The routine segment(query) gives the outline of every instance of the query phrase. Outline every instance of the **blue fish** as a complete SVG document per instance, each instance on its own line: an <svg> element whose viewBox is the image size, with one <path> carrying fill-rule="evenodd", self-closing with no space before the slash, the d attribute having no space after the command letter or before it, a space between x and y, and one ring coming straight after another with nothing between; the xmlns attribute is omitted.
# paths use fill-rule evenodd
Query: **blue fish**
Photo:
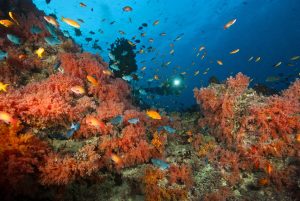
<svg viewBox="0 0 300 201"><path fill-rule="evenodd" d="M12 34L7 34L7 38L13 43L18 45L22 43L21 42L20 38Z"/></svg>
<svg viewBox="0 0 300 201"><path fill-rule="evenodd" d="M170 166L169 164L159 159L156 159L152 158L151 161L154 166L158 167L162 170L168 169Z"/></svg>
<svg viewBox="0 0 300 201"><path fill-rule="evenodd" d="M58 70L61 64L61 62L59 60L56 64L55 62L54 69L54 70Z"/></svg>
<svg viewBox="0 0 300 201"><path fill-rule="evenodd" d="M75 131L79 130L80 126L80 123L76 123L75 125L73 122L70 128L71 130L75 130Z"/></svg>
<svg viewBox="0 0 300 201"><path fill-rule="evenodd" d="M2 60L8 57L8 53L1 50L0 51L0 60Z"/></svg>
<svg viewBox="0 0 300 201"><path fill-rule="evenodd" d="M56 30L56 28L52 25L48 23L47 22L46 27L47 29L52 36L57 37Z"/></svg>
<svg viewBox="0 0 300 201"><path fill-rule="evenodd" d="M108 55L110 59L110 60L115 61L116 60L115 56L111 53L108 54Z"/></svg>
<svg viewBox="0 0 300 201"><path fill-rule="evenodd" d="M117 65L113 64L109 66L111 67L110 68L116 71L119 71L120 69Z"/></svg>
<svg viewBox="0 0 300 201"><path fill-rule="evenodd" d="M168 133L173 134L177 131L175 129L170 127L171 126L163 126L163 127Z"/></svg>
<svg viewBox="0 0 300 201"><path fill-rule="evenodd" d="M139 122L139 118L131 118L133 119L129 119L128 122L132 124L137 124Z"/></svg>
<svg viewBox="0 0 300 201"><path fill-rule="evenodd" d="M72 137L75 132L79 130L80 126L80 123L76 123L75 125L73 122L70 128L67 132L66 137L68 138Z"/></svg>
<svg viewBox="0 0 300 201"><path fill-rule="evenodd" d="M123 116L120 115L116 117L109 121L114 125L117 125L123 122Z"/></svg>
<svg viewBox="0 0 300 201"><path fill-rule="evenodd" d="M133 77L129 75L124 75L126 76L122 76L122 78L123 80L128 81L130 82L133 78Z"/></svg>
<svg viewBox="0 0 300 201"><path fill-rule="evenodd" d="M61 42L58 38L50 36L49 37L45 37L44 39L47 43L48 44L51 46L57 45L61 44Z"/></svg>
<svg viewBox="0 0 300 201"><path fill-rule="evenodd" d="M42 29L36 26L32 26L30 30L31 33L34 34L40 34L42 31Z"/></svg>
<svg viewBox="0 0 300 201"><path fill-rule="evenodd" d="M71 138L75 132L75 130L71 129L72 130L68 130L66 136L67 138Z"/></svg>
<svg viewBox="0 0 300 201"><path fill-rule="evenodd" d="M146 91L143 89L139 89L139 93L142 95L147 95Z"/></svg>

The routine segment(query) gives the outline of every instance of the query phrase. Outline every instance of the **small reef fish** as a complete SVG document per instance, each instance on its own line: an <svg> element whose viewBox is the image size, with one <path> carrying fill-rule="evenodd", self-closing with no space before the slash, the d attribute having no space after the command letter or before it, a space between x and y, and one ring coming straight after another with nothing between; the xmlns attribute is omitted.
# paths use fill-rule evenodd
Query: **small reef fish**
<svg viewBox="0 0 300 201"><path fill-rule="evenodd" d="M47 37L44 38L44 39L48 45L53 46L61 44L61 42L58 38L51 36Z"/></svg>
<svg viewBox="0 0 300 201"><path fill-rule="evenodd" d="M162 170L165 170L169 168L171 166L169 164L159 159L152 158L151 161L154 166L158 167Z"/></svg>
<svg viewBox="0 0 300 201"><path fill-rule="evenodd" d="M55 18L54 18L51 16L44 16L44 18L47 22L55 27L59 27L59 25Z"/></svg>
<svg viewBox="0 0 300 201"><path fill-rule="evenodd" d="M258 186L267 186L269 183L269 179L267 178L262 178L257 181Z"/></svg>
<svg viewBox="0 0 300 201"><path fill-rule="evenodd" d="M280 81L280 77L278 76L268 76L265 81L268 82L275 82Z"/></svg>
<svg viewBox="0 0 300 201"><path fill-rule="evenodd" d="M234 24L236 23L237 19L234 19L228 22L228 23L224 25L224 30L228 29L229 28Z"/></svg>
<svg viewBox="0 0 300 201"><path fill-rule="evenodd" d="M261 59L261 57L257 57L255 61L255 62L259 62Z"/></svg>
<svg viewBox="0 0 300 201"><path fill-rule="evenodd" d="M56 31L57 31L55 27L54 26L50 24L46 24L46 28L50 34L54 37L57 37Z"/></svg>
<svg viewBox="0 0 300 201"><path fill-rule="evenodd" d="M123 116L121 115L119 115L117 116L109 121L111 122L110 123L114 124L112 125L117 125L122 123L123 121Z"/></svg>
<svg viewBox="0 0 300 201"><path fill-rule="evenodd" d="M141 68L141 72L142 71L146 70L146 66L144 66Z"/></svg>
<svg viewBox="0 0 300 201"><path fill-rule="evenodd" d="M79 130L80 126L80 123L76 123L75 125L73 122L70 128L67 132L66 137L69 138L73 136L75 132Z"/></svg>
<svg viewBox="0 0 300 201"><path fill-rule="evenodd" d="M85 93L85 89L81 86L78 85L76 86L71 87L71 91L75 93L76 94L81 95Z"/></svg>
<svg viewBox="0 0 300 201"><path fill-rule="evenodd" d="M153 110L150 110L146 111L147 116L148 116L153 119L160 120L161 120L161 116L157 111Z"/></svg>
<svg viewBox="0 0 300 201"><path fill-rule="evenodd" d="M86 7L87 5L81 2L80 1L80 5L79 3L80 7Z"/></svg>
<svg viewBox="0 0 300 201"><path fill-rule="evenodd" d="M2 60L8 57L8 53L1 50L0 51L0 60Z"/></svg>
<svg viewBox="0 0 300 201"><path fill-rule="evenodd" d="M86 77L89 82L94 86L97 86L98 84L98 82L93 76L87 75L87 77Z"/></svg>
<svg viewBox="0 0 300 201"><path fill-rule="evenodd" d="M176 129L172 128L169 126L163 126L163 129L167 131L168 133L173 134L176 132Z"/></svg>
<svg viewBox="0 0 300 201"><path fill-rule="evenodd" d="M108 54L108 55L110 59L110 60L115 61L116 60L115 56L111 53Z"/></svg>
<svg viewBox="0 0 300 201"><path fill-rule="evenodd" d="M113 74L110 70L103 70L103 72L102 70L103 74L110 76Z"/></svg>
<svg viewBox="0 0 300 201"><path fill-rule="evenodd" d="M194 76L197 76L200 72L198 69L196 72L195 70Z"/></svg>
<svg viewBox="0 0 300 201"><path fill-rule="evenodd" d="M125 75L121 77L123 78L122 79L129 82L133 80L133 77L130 75Z"/></svg>
<svg viewBox="0 0 300 201"><path fill-rule="evenodd" d="M40 34L42 31L43 30L38 27L33 25L30 30L31 33L34 34Z"/></svg>
<svg viewBox="0 0 300 201"><path fill-rule="evenodd" d="M171 64L171 61L169 61L164 64L167 66Z"/></svg>
<svg viewBox="0 0 300 201"><path fill-rule="evenodd" d="M171 50L170 50L169 54L172 54L170 55L174 54L175 50L173 49Z"/></svg>
<svg viewBox="0 0 300 201"><path fill-rule="evenodd" d="M277 63L273 66L275 67L279 67L282 63L281 61Z"/></svg>
<svg viewBox="0 0 300 201"><path fill-rule="evenodd" d="M223 62L221 60L217 60L217 64L219 65L223 65Z"/></svg>
<svg viewBox="0 0 300 201"><path fill-rule="evenodd" d="M35 55L36 53L38 57L41 58L42 58L42 56L45 50L44 48L40 47L39 49L35 51Z"/></svg>
<svg viewBox="0 0 300 201"><path fill-rule="evenodd" d="M0 20L0 24L6 27L10 27L14 25L14 22L10 21L12 20L3 19L5 20Z"/></svg>
<svg viewBox="0 0 300 201"><path fill-rule="evenodd" d="M153 23L153 27L154 26L158 25L160 21L159 20L155 20Z"/></svg>
<svg viewBox="0 0 300 201"><path fill-rule="evenodd" d="M8 124L12 123L16 122L15 121L9 113L2 111L0 111L0 120L3 121Z"/></svg>
<svg viewBox="0 0 300 201"><path fill-rule="evenodd" d="M294 61L300 59L300 56L293 56L290 60Z"/></svg>
<svg viewBox="0 0 300 201"><path fill-rule="evenodd" d="M199 46L199 52L200 52L205 49L205 46L201 46L200 48Z"/></svg>
<svg viewBox="0 0 300 201"><path fill-rule="evenodd" d="M136 46L134 43L128 40L128 43L132 46Z"/></svg>
<svg viewBox="0 0 300 201"><path fill-rule="evenodd" d="M147 95L146 91L143 89L139 89L139 93L142 95Z"/></svg>
<svg viewBox="0 0 300 201"><path fill-rule="evenodd" d="M121 9L125 12L131 12L133 10L132 7L128 6L126 6Z"/></svg>
<svg viewBox="0 0 300 201"><path fill-rule="evenodd" d="M122 162L122 159L117 155L113 153L111 155L111 159L114 163L119 164Z"/></svg>
<svg viewBox="0 0 300 201"><path fill-rule="evenodd" d="M7 34L7 36L8 40L12 42L13 43L18 45L22 43L21 42L20 38L12 34Z"/></svg>
<svg viewBox="0 0 300 201"><path fill-rule="evenodd" d="M229 53L231 54L235 54L239 52L240 50L241 49L237 49L233 50Z"/></svg>
<svg viewBox="0 0 300 201"><path fill-rule="evenodd" d="M270 163L269 162L266 166L266 172L270 175L272 173L273 169Z"/></svg>
<svg viewBox="0 0 300 201"><path fill-rule="evenodd" d="M253 60L254 57L253 56L248 59L249 62Z"/></svg>
<svg viewBox="0 0 300 201"><path fill-rule="evenodd" d="M159 36L166 36L166 33L164 32L159 34L161 35Z"/></svg>
<svg viewBox="0 0 300 201"><path fill-rule="evenodd" d="M139 122L139 118L131 118L133 119L129 119L128 122L131 124L137 124Z"/></svg>
<svg viewBox="0 0 300 201"><path fill-rule="evenodd" d="M17 18L15 14L11 11L8 12L10 18L18 25L19 25L19 21L18 23Z"/></svg>
<svg viewBox="0 0 300 201"><path fill-rule="evenodd" d="M80 28L80 24L74 20L69 18L65 18L63 16L61 20L67 24L75 28L79 29Z"/></svg>
<svg viewBox="0 0 300 201"><path fill-rule="evenodd" d="M105 123L101 121L94 117L87 117L86 119L86 123L91 126L93 126L97 128L105 128Z"/></svg>
<svg viewBox="0 0 300 201"><path fill-rule="evenodd" d="M126 33L124 31L120 30L118 31L121 35L125 35Z"/></svg>
<svg viewBox="0 0 300 201"><path fill-rule="evenodd" d="M5 84L1 82L0 83L0 93L2 91L7 92L7 88L9 85L10 84Z"/></svg>
<svg viewBox="0 0 300 201"><path fill-rule="evenodd" d="M117 71L121 70L120 69L117 65L113 64L109 66L112 70Z"/></svg>

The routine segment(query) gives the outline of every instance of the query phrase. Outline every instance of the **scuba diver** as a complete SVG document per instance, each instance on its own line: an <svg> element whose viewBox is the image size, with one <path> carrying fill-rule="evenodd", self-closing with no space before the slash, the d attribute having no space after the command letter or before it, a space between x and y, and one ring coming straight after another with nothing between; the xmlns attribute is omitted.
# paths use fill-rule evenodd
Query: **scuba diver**
<svg viewBox="0 0 300 201"><path fill-rule="evenodd" d="M180 95L184 88L185 88L184 79L182 75L178 75L180 76L175 76L168 79L160 85L155 87L150 87L144 88L144 90L146 93L160 95L164 96L171 95Z"/></svg>

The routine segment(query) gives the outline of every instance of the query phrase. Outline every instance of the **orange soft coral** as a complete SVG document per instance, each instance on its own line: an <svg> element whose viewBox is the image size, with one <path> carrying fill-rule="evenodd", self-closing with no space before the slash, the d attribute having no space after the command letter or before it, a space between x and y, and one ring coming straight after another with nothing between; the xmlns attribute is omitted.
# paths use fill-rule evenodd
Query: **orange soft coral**
<svg viewBox="0 0 300 201"><path fill-rule="evenodd" d="M49 185L64 185L69 183L73 181L77 178L86 177L84 176L89 176L94 172L98 170L101 166L100 159L100 155L95 151L96 147L92 145L86 145L77 152L74 156L68 155L62 157L58 154L51 153L47 158L45 165L40 167L41 175L40 180L42 184Z"/></svg>
<svg viewBox="0 0 300 201"><path fill-rule="evenodd" d="M6 125L2 122L0 122L0 169L1 173L0 180L1 192L5 192L6 195L8 195L12 192L17 193L17 189L22 188L22 184L26 183L26 181L30 181L30 178L34 180L37 178L35 178L39 173L38 168L44 163L46 155L50 150L46 143L43 142L30 133L20 133L22 127L17 124L13 126Z"/></svg>

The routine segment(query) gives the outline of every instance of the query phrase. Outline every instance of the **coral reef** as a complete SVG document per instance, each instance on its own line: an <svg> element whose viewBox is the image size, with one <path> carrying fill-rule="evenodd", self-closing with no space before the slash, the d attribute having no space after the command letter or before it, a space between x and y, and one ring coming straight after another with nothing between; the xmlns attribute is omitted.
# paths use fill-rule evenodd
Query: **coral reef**
<svg viewBox="0 0 300 201"><path fill-rule="evenodd" d="M256 94L252 89L248 89L249 78L240 73L234 77L230 77L225 84L211 84L208 88L194 89L195 97L203 113L204 117L199 119L199 125L207 128L210 135L215 137L218 142L210 153L203 152L204 147L210 147L206 141L200 139L200 143L195 148L206 155L211 163L220 170L222 176L229 187L237 185L242 179L243 174L253 171L258 180L263 177L267 178L263 185L271 185L275 187L279 190L286 190L292 192L296 198L298 189L296 177L299 175L299 143L296 138L296 134L299 132L300 126L299 110L300 102L299 95L300 83L297 79L288 89L283 91L280 95L275 95L268 97Z"/></svg>
<svg viewBox="0 0 300 201"><path fill-rule="evenodd" d="M152 110L160 118L154 118L146 112L133 105L130 85L119 77L134 72L137 67L131 64L129 69L118 74L109 71L109 65L99 56L84 52L70 38L66 38L60 30L47 23L44 19L44 13L37 10L30 0L0 1L1 16L9 19L8 11L13 11L18 24L8 27L0 26L0 50L8 54L0 62L0 81L5 88L0 93L0 168L2 173L0 177L0 194L3 200L167 200L294 200L299 197L300 114L300 81L296 80L291 86L280 94L268 96L256 93L253 89L248 88L250 78L240 73L221 84L213 77L208 87L194 90L195 98L200 106L200 110L184 113L167 113L162 110ZM128 52L124 52L112 45L112 52L134 58L133 47L126 39L115 42L122 46L126 46ZM8 39L7 34L15 36L16 41ZM45 51L39 55L35 51L41 48Z"/></svg>

